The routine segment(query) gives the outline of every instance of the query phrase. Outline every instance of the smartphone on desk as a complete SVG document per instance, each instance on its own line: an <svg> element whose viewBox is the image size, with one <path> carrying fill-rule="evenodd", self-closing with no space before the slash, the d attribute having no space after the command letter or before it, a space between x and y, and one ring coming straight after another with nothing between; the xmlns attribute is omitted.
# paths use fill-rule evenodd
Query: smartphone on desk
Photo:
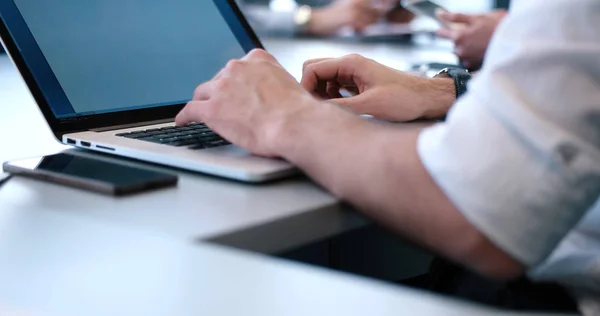
<svg viewBox="0 0 600 316"><path fill-rule="evenodd" d="M3 166L4 171L16 175L20 175L105 194L117 196L127 195L177 185L178 177L172 174L134 166L129 164L119 163L102 158L90 157L68 153L62 153L54 155L7 162Z"/></svg>

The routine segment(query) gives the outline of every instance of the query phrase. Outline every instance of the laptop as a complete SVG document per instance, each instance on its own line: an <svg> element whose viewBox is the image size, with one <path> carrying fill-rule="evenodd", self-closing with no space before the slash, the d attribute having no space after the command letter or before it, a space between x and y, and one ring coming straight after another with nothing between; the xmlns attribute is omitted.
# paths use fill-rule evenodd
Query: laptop
<svg viewBox="0 0 600 316"><path fill-rule="evenodd" d="M67 145L247 182L262 182L287 176L296 172L296 168L286 161L253 156L243 149L231 144L200 122L183 127L175 127L174 117L192 97L195 87L211 78L231 59L243 57L250 50L263 47L233 0L170 0L166 1L132 0L83 1L79 0L0 0L0 37L6 50L17 67L56 138Z"/></svg>

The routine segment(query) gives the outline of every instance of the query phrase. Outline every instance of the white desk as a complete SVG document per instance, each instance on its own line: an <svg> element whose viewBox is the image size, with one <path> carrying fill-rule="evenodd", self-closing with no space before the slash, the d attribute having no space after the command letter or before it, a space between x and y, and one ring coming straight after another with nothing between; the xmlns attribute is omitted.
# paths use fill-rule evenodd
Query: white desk
<svg viewBox="0 0 600 316"><path fill-rule="evenodd" d="M271 253L299 246L353 229L366 223L353 213L345 212L336 199L305 179L294 179L268 185L254 186L239 184L195 174L180 172L180 184L178 188L135 197L121 199L111 198L50 184L24 179L13 179L0 189L0 207L2 211L27 210L41 212L53 212L93 219L126 227L135 227L187 240L208 240L245 249ZM6 56L0 58L0 157L0 162L17 158L48 154L66 148L55 141L20 77ZM309 58L326 56L335 57L355 52L399 68L406 68L408 63L437 60L446 62L453 61L454 57L448 48L427 45L416 48L398 45L347 43L336 42L331 43L315 40L266 40L266 47L280 58L281 62L297 76L301 73L302 63Z"/></svg>
<svg viewBox="0 0 600 316"><path fill-rule="evenodd" d="M401 70L409 70L412 64L433 62L450 63L457 63L457 57L451 53L453 49L449 43L444 41L433 41L424 36L418 39L419 45L372 43L365 43L339 40L332 42L327 42L317 39L304 39L300 40L284 39L266 39L262 41L266 50L274 54L282 64L295 78L300 79L302 75L302 68L304 61L310 59L328 57L341 57L353 53L359 54L377 61L387 66Z"/></svg>
<svg viewBox="0 0 600 316"><path fill-rule="evenodd" d="M356 316L439 315L452 316L513 315L380 283L275 260L260 256L203 245L190 245L129 229L125 229L57 212L40 212L33 210L4 210L0 216L0 316L42 315L55 316L154 315L212 315L216 316L235 315L279 316L332 315Z"/></svg>

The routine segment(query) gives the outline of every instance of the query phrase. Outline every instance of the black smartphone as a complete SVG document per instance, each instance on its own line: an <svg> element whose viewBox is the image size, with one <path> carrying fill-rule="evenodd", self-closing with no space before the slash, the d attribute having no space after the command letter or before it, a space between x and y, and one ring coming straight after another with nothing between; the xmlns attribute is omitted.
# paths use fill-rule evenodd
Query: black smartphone
<svg viewBox="0 0 600 316"><path fill-rule="evenodd" d="M425 16L433 19L437 21L443 25L447 24L437 18L437 11L440 10L447 11L445 8L434 2L429 0L404 0L400 2L405 8L418 15Z"/></svg>
<svg viewBox="0 0 600 316"><path fill-rule="evenodd" d="M6 162L3 166L4 171L12 174L25 176L74 187L110 195L121 196L176 185L178 181L177 175L152 170L98 158L77 155L66 153L62 153L54 155Z"/></svg>

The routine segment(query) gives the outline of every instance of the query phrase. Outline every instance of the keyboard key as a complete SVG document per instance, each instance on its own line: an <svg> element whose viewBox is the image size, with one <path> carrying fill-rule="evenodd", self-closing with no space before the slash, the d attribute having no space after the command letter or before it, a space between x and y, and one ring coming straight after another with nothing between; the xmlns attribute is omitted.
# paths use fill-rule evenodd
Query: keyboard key
<svg viewBox="0 0 600 316"><path fill-rule="evenodd" d="M195 145L190 147L187 149L194 150L199 150L207 148L202 144L197 144Z"/></svg>
<svg viewBox="0 0 600 316"><path fill-rule="evenodd" d="M156 138L150 136L150 137L137 138L137 140L145 141L150 142L157 143L161 143L160 139L156 139Z"/></svg>
<svg viewBox="0 0 600 316"><path fill-rule="evenodd" d="M127 137L129 138L137 139L144 138L154 136L150 133L137 133L129 136Z"/></svg>
<svg viewBox="0 0 600 316"><path fill-rule="evenodd" d="M222 139L222 140L213 141L205 143L206 147L210 148L219 147L227 145L231 144L230 143Z"/></svg>
<svg viewBox="0 0 600 316"><path fill-rule="evenodd" d="M160 128L160 130L165 131L177 130L180 127L174 126L169 126L171 127L166 127Z"/></svg>
<svg viewBox="0 0 600 316"><path fill-rule="evenodd" d="M167 144L169 145L179 147L187 146L196 145L198 144L196 140L192 139L189 139L185 140L181 140Z"/></svg>

